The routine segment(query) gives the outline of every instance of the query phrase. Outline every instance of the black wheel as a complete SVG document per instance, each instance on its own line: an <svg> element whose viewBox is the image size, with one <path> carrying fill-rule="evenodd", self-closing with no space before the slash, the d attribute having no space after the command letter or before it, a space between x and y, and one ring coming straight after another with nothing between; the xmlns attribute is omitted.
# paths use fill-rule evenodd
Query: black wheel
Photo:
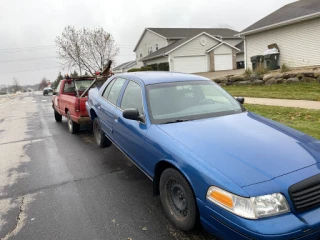
<svg viewBox="0 0 320 240"><path fill-rule="evenodd" d="M101 148L110 147L112 144L112 142L106 137L102 131L99 119L96 117L93 122L93 130L94 136L96 140L97 145Z"/></svg>
<svg viewBox="0 0 320 240"><path fill-rule="evenodd" d="M68 125L68 129L71 134L73 134L78 133L80 129L80 125L72 120L72 119L69 112L67 113Z"/></svg>
<svg viewBox="0 0 320 240"><path fill-rule="evenodd" d="M182 174L176 170L171 168L167 168L162 174L160 180L160 195L162 204L165 211L167 215L177 228L183 231L188 231L194 228L197 222L198 218L198 212L195 199L194 194L189 184Z"/></svg>
<svg viewBox="0 0 320 240"><path fill-rule="evenodd" d="M62 120L62 115L60 115L55 109L54 111L54 115L56 122L61 122Z"/></svg>

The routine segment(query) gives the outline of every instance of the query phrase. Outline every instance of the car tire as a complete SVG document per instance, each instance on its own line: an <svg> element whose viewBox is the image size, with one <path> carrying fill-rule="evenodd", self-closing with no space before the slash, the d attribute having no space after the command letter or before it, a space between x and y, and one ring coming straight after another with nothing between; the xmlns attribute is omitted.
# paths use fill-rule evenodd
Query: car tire
<svg viewBox="0 0 320 240"><path fill-rule="evenodd" d="M93 122L93 126L92 124L94 136L97 144L100 148L110 147L112 144L112 142L106 137L101 128L101 125L99 119L96 117Z"/></svg>
<svg viewBox="0 0 320 240"><path fill-rule="evenodd" d="M198 211L193 191L188 182L182 174L176 170L172 168L168 168L161 174L160 181L160 195L162 204L164 209L166 213L169 218L177 228L183 231L189 231L193 229L196 225L198 220Z"/></svg>
<svg viewBox="0 0 320 240"><path fill-rule="evenodd" d="M60 115L55 109L54 111L54 115L56 122L61 122L62 120L62 115Z"/></svg>
<svg viewBox="0 0 320 240"><path fill-rule="evenodd" d="M80 130L80 125L72 120L72 119L69 112L67 112L68 125L68 129L71 134L75 134L79 132Z"/></svg>

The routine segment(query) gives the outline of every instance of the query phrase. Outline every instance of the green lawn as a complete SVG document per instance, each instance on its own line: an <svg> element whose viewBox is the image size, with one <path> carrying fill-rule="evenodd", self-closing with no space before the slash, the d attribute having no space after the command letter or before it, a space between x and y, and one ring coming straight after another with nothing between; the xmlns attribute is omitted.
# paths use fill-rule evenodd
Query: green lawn
<svg viewBox="0 0 320 240"><path fill-rule="evenodd" d="M259 105L245 104L246 109L253 112L263 116L279 122L296 129L314 137L320 140L320 110L312 110L297 108L278 107L272 106L265 106Z"/></svg>
<svg viewBox="0 0 320 240"><path fill-rule="evenodd" d="M268 98L291 99L303 100L307 100L320 101L320 83L298 83L296 84L281 84L266 86L265 85L261 86L224 86L223 88L227 91L234 96L251 97Z"/></svg>

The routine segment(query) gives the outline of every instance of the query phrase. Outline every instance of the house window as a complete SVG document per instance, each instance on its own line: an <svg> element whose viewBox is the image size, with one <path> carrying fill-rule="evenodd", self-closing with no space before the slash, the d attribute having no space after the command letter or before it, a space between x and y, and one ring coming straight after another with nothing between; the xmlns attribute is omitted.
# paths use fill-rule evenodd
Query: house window
<svg viewBox="0 0 320 240"><path fill-rule="evenodd" d="M142 58L142 53L140 53L140 58Z"/></svg>
<svg viewBox="0 0 320 240"><path fill-rule="evenodd" d="M158 44L156 44L156 52L158 49Z"/></svg>
<svg viewBox="0 0 320 240"><path fill-rule="evenodd" d="M153 52L152 45L150 48L150 54Z"/></svg>

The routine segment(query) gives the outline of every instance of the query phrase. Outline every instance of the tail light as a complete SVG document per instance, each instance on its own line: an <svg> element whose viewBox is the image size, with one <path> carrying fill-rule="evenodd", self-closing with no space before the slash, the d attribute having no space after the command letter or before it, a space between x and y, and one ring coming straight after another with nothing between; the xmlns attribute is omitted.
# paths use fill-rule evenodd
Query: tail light
<svg viewBox="0 0 320 240"><path fill-rule="evenodd" d="M80 98L78 98L75 105L75 110L76 112L80 112Z"/></svg>

